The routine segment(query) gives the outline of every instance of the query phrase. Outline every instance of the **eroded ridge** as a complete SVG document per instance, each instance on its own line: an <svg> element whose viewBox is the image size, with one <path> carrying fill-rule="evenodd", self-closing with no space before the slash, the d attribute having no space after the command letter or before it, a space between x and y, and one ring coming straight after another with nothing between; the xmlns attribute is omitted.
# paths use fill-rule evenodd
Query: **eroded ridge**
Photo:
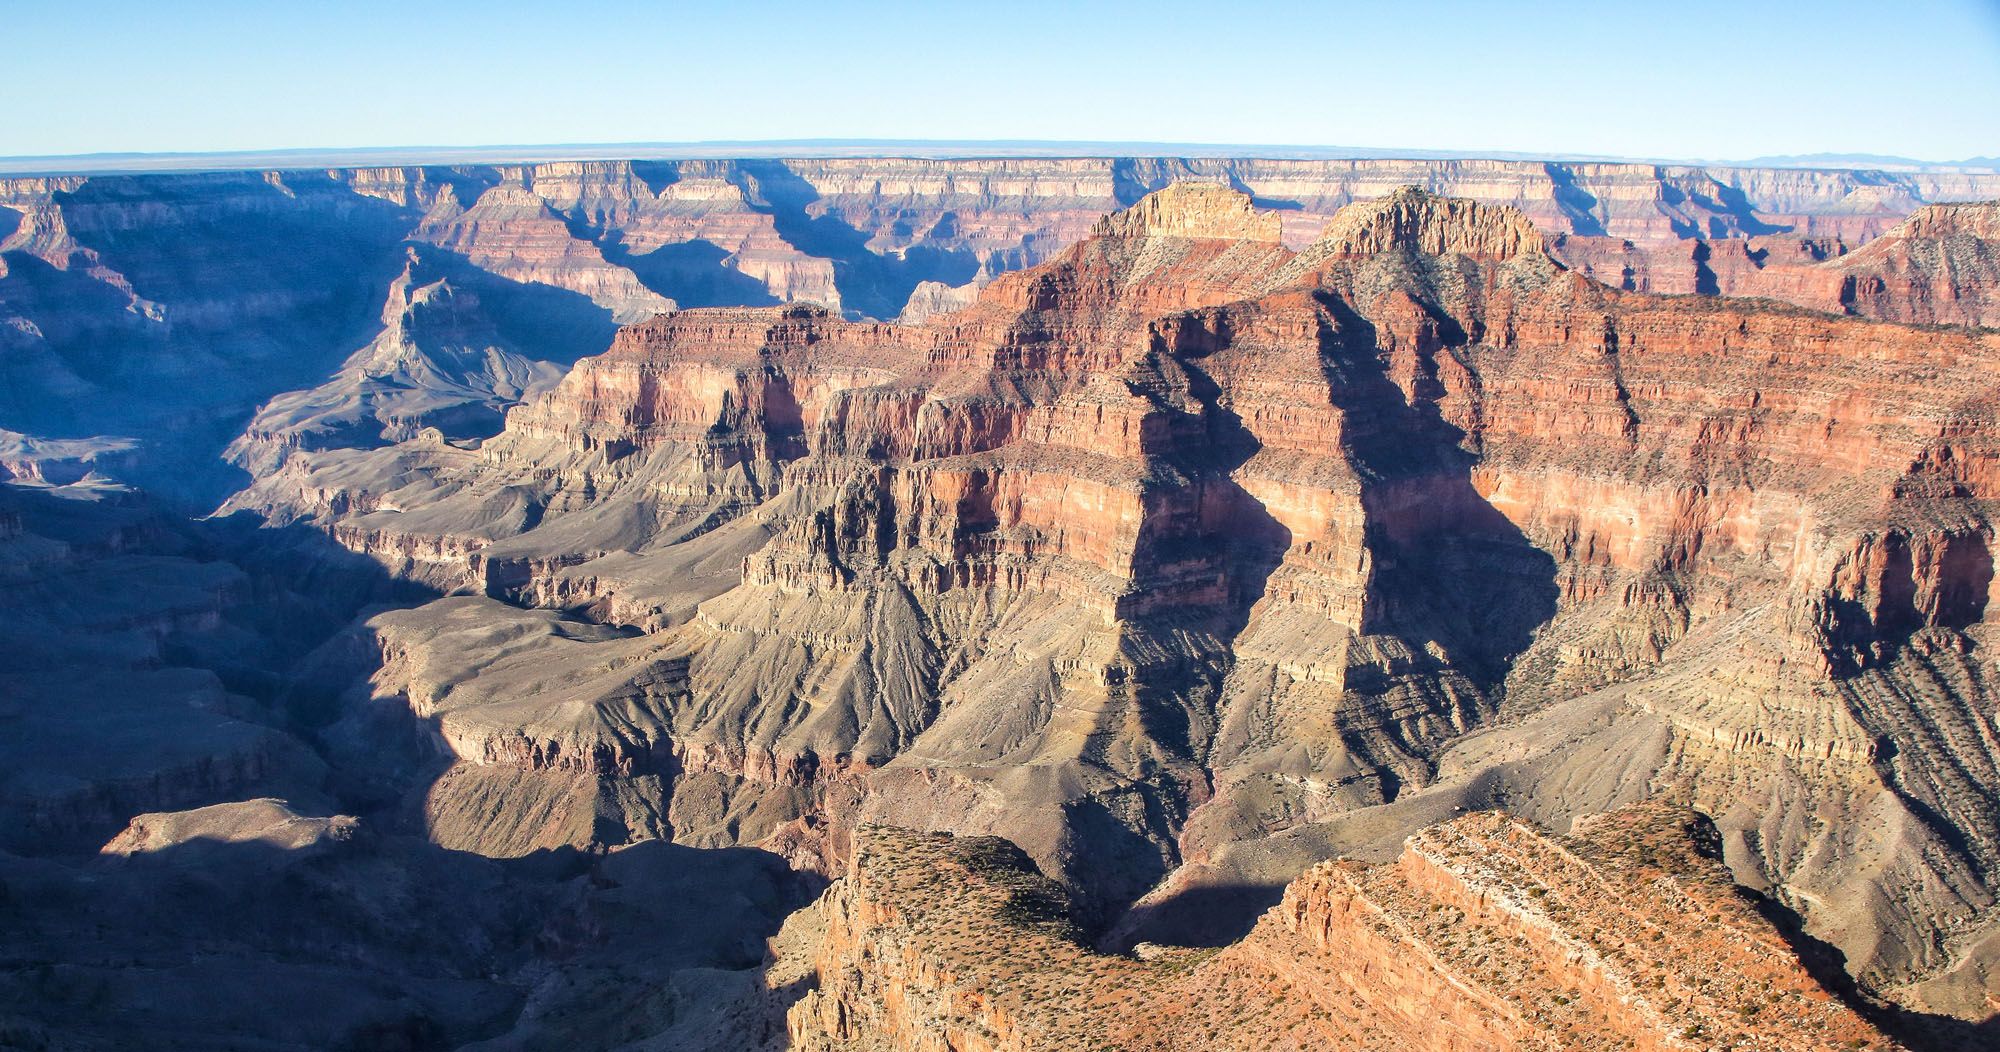
<svg viewBox="0 0 2000 1052"><path fill-rule="evenodd" d="M1644 805L1583 820L1570 836L1550 836L1499 812L1465 815L1414 836L1394 863L1328 862L1299 877L1245 939L1216 952L1142 946L1137 956L1105 956L1078 943L1061 892L1005 843L871 827L861 833L849 874L797 923L820 931L812 958L819 985L788 1014L794 1047L898 1049L1803 1049L1901 1047L1820 986L1712 856L1715 832L1696 814L1662 805Z"/></svg>

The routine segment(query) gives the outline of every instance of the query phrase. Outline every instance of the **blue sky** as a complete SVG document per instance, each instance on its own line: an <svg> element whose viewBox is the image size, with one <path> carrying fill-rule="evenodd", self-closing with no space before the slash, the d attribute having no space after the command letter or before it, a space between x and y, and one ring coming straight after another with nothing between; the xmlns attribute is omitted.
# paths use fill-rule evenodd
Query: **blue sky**
<svg viewBox="0 0 2000 1052"><path fill-rule="evenodd" d="M404 2L0 0L0 31L10 38L0 76L0 155L84 152L857 137L1213 142L1584 153L1717 159L1819 151L1870 152L1938 159L2000 154L2000 0L1571 2L1211 2L938 4L879 2L602 3L430 0Z"/></svg>

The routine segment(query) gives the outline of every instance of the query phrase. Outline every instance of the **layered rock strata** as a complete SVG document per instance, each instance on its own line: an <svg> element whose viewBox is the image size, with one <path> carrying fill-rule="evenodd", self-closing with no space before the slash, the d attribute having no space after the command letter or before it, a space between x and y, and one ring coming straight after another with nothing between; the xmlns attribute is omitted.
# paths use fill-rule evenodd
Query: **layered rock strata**
<svg viewBox="0 0 2000 1052"><path fill-rule="evenodd" d="M1387 1019L1445 1046L1880 1038L1798 981L1770 930L1660 835L1684 819L1613 819L1565 841L1498 819L1452 817L1501 805L1547 828L1648 796L1709 814L1728 871L1773 918L1797 917L1871 997L1957 1019L1909 1038L1971 1045L1999 1009L2000 734L1991 701L1993 189L1976 177L1388 162L708 162L9 181L0 202L0 1043L213 1047L221 1033L302 1045L735 1047L864 1035L1024 1043L1100 1018L1155 963L1215 981L1220 1001L1167 980L1177 1034L1209 1039L1277 991L1289 1038L1367 1048ZM1081 971L1037 971L1034 987L936 985L937 959L970 975L991 960L929 955L844 963L893 923L846 908L886 887L884 844L978 886L972 907L940 905L938 934L989 905ZM792 901L777 861L848 878L785 942L820 944L757 969L757 938ZM252 514L180 522L116 480L156 481L184 498L253 477L228 510ZM1052 885L1006 849L854 831L871 821L1016 843ZM276 981L315 1011L251 1019L229 1007ZM1683 922L1647 952L1650 901ZM299 667L295 653L383 599ZM270 917L336 918L296 939ZM660 955L619 933L698 942Z"/></svg>
<svg viewBox="0 0 2000 1052"><path fill-rule="evenodd" d="M1933 205L1920 209L1899 226L1837 262L1839 306L1852 313L1907 323L2000 327L2000 313L1993 290L2000 287L2000 201L1971 204Z"/></svg>
<svg viewBox="0 0 2000 1052"><path fill-rule="evenodd" d="M1558 255L1615 286L1656 291L1782 294L1801 252L1822 260L1865 243L1925 204L2000 197L2000 176L1479 161L1152 159L869 160L647 161L0 179L0 425L63 439L112 434L141 443L130 475L162 493L210 505L242 481L214 463L226 446L230 463L261 476L297 446L365 448L434 425L456 438L487 435L499 424L493 408L521 397L537 375L604 349L612 326L670 308L810 303L869 317L922 319L959 305L994 276L1045 261L1089 234L1100 217L1180 180L1243 188L1275 213L1287 244L1305 246L1341 207L1409 185L1517 209L1561 245ZM1863 282L1851 300L1863 314L1884 294ZM410 249L421 255L418 273L404 274ZM408 299L410 310L383 310L384 300Z"/></svg>
<svg viewBox="0 0 2000 1052"><path fill-rule="evenodd" d="M0 927L0 1043L10 1048L109 1052L136 1047L183 1052L218 1049L611 1049L646 1039L653 1047L720 1052L758 1046L765 1032L783 1033L783 1008L763 1001L765 939L815 891L771 856L745 850L707 852L654 841L596 857L561 851L508 862L441 848L373 821L315 811L276 799L248 799L179 812L141 814L96 855L56 859L0 854L7 923Z"/></svg>
<svg viewBox="0 0 2000 1052"><path fill-rule="evenodd" d="M1042 266L995 277L966 308L900 327L799 307L674 312L628 329L481 443L427 437L385 449L300 454L236 498L273 522L311 521L400 576L644 632L548 645L524 670L557 685L550 705L505 706L510 690L453 687L470 707L441 724L453 763L542 771L545 757L646 755L648 765L597 765L567 799L621 799L607 828L704 844L758 842L832 875L859 820L1007 837L1075 893L1086 920L1125 940L1189 937L1213 888L1234 887L1236 916L1320 857L1388 854L1407 832L1461 807L1511 806L1547 823L1668 791L1716 816L1736 876L1798 912L1865 983L1922 1009L1985 1017L1992 927L1996 735L1981 658L1991 594L1992 334L1887 324L1753 301L1626 294L1565 268L1524 214L1407 189L1345 211L1298 253L1243 194L1192 183L1162 190ZM468 608L457 600L397 616L392 636L430 639ZM529 847L497 816L457 827L463 843ZM457 664L491 652L475 633Z"/></svg>
<svg viewBox="0 0 2000 1052"><path fill-rule="evenodd" d="M1996 327L1992 306L2000 278L1995 246L2000 243L2000 202L1927 206L1859 249L1841 238L1768 235L1643 247L1621 239L1559 235L1552 252L1578 271L1625 290L1770 298L1814 309L1914 324Z"/></svg>
<svg viewBox="0 0 2000 1052"><path fill-rule="evenodd" d="M325 766L221 674L246 664L230 616L247 601L252 579L240 568L203 552L158 506L99 477L92 467L102 450L89 443L26 443L0 492L0 851L36 856L94 850L138 813L197 806L277 792L317 804ZM222 660L197 663L191 655L212 648Z"/></svg>

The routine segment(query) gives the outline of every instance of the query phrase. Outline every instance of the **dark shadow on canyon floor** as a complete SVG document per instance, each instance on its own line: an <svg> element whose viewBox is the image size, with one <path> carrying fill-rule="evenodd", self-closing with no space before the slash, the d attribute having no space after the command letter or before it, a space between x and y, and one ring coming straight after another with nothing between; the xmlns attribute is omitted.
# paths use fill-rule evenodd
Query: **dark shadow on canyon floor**
<svg viewBox="0 0 2000 1052"><path fill-rule="evenodd" d="M1913 1049L1929 1052L1983 1052L2000 1046L2000 1012L1978 1023L1936 1014L1922 1013L1864 996L1848 970L1845 956L1838 948L1806 932L1802 917L1776 900L1746 888L1738 888L1738 893L1780 933L1806 970L1820 985L1840 998L1884 1032Z"/></svg>
<svg viewBox="0 0 2000 1052"><path fill-rule="evenodd" d="M108 798L73 836L12 837L0 854L0 1048L209 1048L446 1049L527 1026L546 1044L576 1045L621 1027L664 1028L727 998L777 1013L798 988L763 1001L764 940L825 885L764 850L704 849L651 840L611 853L563 848L498 860L430 844L399 805L437 773L436 764L411 767L402 785L355 786L337 764L317 764L295 743L261 762L295 765L284 780L256 771ZM0 599L10 631L42 633L41 648L0 657L0 715L15 748L56 752L81 776L90 768L79 741L22 740L24 711L56 697L35 684L76 674L52 635L98 655L100 665L128 652L140 667L214 675L228 718L296 743L314 743L351 683L314 682L301 662L368 611L423 602L437 593L388 578L379 565L305 526L270 529L252 515L191 522L137 493L91 501L31 487L0 486L0 536L60 537L66 562L52 563ZM296 847L208 831L123 858L96 852L135 813L230 805L200 821L227 829L246 799L283 795L306 817L361 812L361 824ZM131 635L118 616L107 626L58 604L30 624L6 604L64 591L87 600L89 574L102 570L130 584L134 558L188 580L223 582L210 610ZM17 832L36 802L15 796L31 787L0 776L0 821ZM146 706L151 696L129 695L120 704Z"/></svg>
<svg viewBox="0 0 2000 1052"><path fill-rule="evenodd" d="M688 997L760 999L766 939L820 888L768 853L747 849L702 850L653 841L607 856L566 849L501 860L447 850L409 836L377 833L365 824L357 831L292 848L256 841L197 838L137 855L35 860L0 854L0 1046L11 1048L282 1048L443 1050L521 1029L534 1047L609 1047L706 1006L684 1003Z"/></svg>
<svg viewBox="0 0 2000 1052"><path fill-rule="evenodd" d="M773 306L781 303L761 280L725 265L729 255L722 247L702 238L662 246L647 253L632 254L621 245L607 245L604 252L608 261L629 268L646 287L672 299L681 308L745 306Z"/></svg>

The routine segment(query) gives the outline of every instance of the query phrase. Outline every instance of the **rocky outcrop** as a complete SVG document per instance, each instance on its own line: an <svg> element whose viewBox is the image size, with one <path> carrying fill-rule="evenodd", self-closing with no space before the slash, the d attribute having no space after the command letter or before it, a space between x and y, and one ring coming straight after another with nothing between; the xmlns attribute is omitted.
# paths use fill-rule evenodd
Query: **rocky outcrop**
<svg viewBox="0 0 2000 1052"><path fill-rule="evenodd" d="M1838 261L1833 268L1840 277L1838 305L1854 314L1908 323L2000 327L2000 307L1996 307L1996 289L2000 289L2000 201L1975 204L1937 205L1921 208L1893 231Z"/></svg>
<svg viewBox="0 0 2000 1052"><path fill-rule="evenodd" d="M1486 206L1471 200L1438 197L1414 186L1401 188L1386 198L1350 207L1337 214L1310 251L1300 258L1308 265L1334 259L1399 252L1436 256L1457 254L1502 261L1526 254L1540 254L1545 249L1543 235L1517 210Z"/></svg>
<svg viewBox="0 0 2000 1052"><path fill-rule="evenodd" d="M129 825L100 850L106 856L126 856L179 852L185 855L190 845L209 852L231 850L224 845L258 845L276 852L302 852L325 848L331 849L357 836L361 822L352 816L310 817L300 815L284 801L272 797L234 803L217 804L189 811L142 814L134 817Z"/></svg>
<svg viewBox="0 0 2000 1052"><path fill-rule="evenodd" d="M936 281L919 282L896 320L902 324L922 324L935 317L963 309L971 304L976 297L978 286L972 283L960 286L952 286Z"/></svg>
<svg viewBox="0 0 2000 1052"><path fill-rule="evenodd" d="M136 443L129 439L102 437L79 439L49 439L0 429L0 481L65 486L96 476L107 479L131 464Z"/></svg>
<svg viewBox="0 0 2000 1052"><path fill-rule="evenodd" d="M543 332L549 319L526 321L508 314L507 297L521 292L468 273L455 283L448 271L412 247L401 275L391 282L381 316L383 330L347 360L337 374L315 388L281 395L265 404L227 451L229 459L257 476L272 473L294 449L368 448L416 437L426 427L457 439L481 438L499 430L505 409L555 384L571 356ZM599 347L586 330L571 345L580 350ZM474 288L483 283L497 302L488 304ZM496 315L513 323L495 324Z"/></svg>
<svg viewBox="0 0 2000 1052"><path fill-rule="evenodd" d="M1819 984L1791 945L1737 893L1720 864L1703 854L1714 834L1694 815L1652 805L1593 818L1568 837L1552 837L1498 813L1463 816L1414 836L1394 864L1325 863L1302 875L1245 938L1217 952L1144 947L1134 956L1108 956L1078 944L1062 893L1007 845L874 828L864 832L847 875L797 925L817 928L812 960L818 984L787 1015L794 1048L1055 1050L1072 1048L1595 1049L1900 1047Z"/></svg>
<svg viewBox="0 0 2000 1052"><path fill-rule="evenodd" d="M1158 237L1216 239L1278 243L1282 238L1279 216L1257 210L1247 196L1221 184L1202 182L1178 182L1146 197L1132 207L1106 216L1091 229L1092 238L1135 238Z"/></svg>
<svg viewBox="0 0 2000 1052"><path fill-rule="evenodd" d="M375 793L393 796L412 783L421 787L421 797L408 801L432 842L505 858L550 848L651 839L670 835L665 790L675 767L665 707L668 694L677 688L673 661L655 657L659 644L642 637L472 596L441 600L419 610L384 613L324 647L314 679L337 683L349 667L375 671L345 699L343 720L322 735L327 747L348 776L365 779Z"/></svg>

